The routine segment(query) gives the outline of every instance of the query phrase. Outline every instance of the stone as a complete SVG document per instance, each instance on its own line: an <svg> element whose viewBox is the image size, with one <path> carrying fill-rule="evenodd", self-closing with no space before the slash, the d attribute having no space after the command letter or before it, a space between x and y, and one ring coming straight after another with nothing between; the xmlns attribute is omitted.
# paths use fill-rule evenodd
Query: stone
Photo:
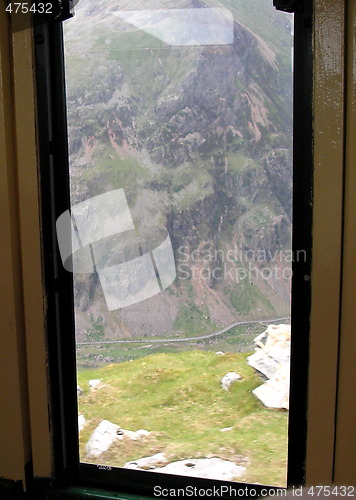
<svg viewBox="0 0 356 500"><path fill-rule="evenodd" d="M214 354L221 356L225 355L225 353L221 351L218 351Z"/></svg>
<svg viewBox="0 0 356 500"><path fill-rule="evenodd" d="M145 437L151 434L150 433L150 432L144 429L140 429L136 431L136 436L137 434L140 438Z"/></svg>
<svg viewBox="0 0 356 500"><path fill-rule="evenodd" d="M289 409L290 360L290 352L291 330L290 325L282 324L278 325L269 325L266 330L259 335L254 340L257 349L254 354L248 357L248 364L264 376L267 380L264 384L252 391L255 396L259 398L264 405L270 408Z"/></svg>
<svg viewBox="0 0 356 500"><path fill-rule="evenodd" d="M79 416L78 414L78 431L81 432L85 426L86 424L86 420L84 416L85 415L80 414Z"/></svg>
<svg viewBox="0 0 356 500"><path fill-rule="evenodd" d="M221 380L221 385L224 390L229 390L230 387L232 383L236 382L236 381L241 379L241 376L235 372L228 372Z"/></svg>
<svg viewBox="0 0 356 500"><path fill-rule="evenodd" d="M275 373L278 366L278 362L273 358L266 353L263 349L257 349L254 354L248 357L247 360L249 365L262 374L268 379L274 376Z"/></svg>
<svg viewBox="0 0 356 500"><path fill-rule="evenodd" d="M289 396L290 374L290 364L287 362L279 365L274 376L256 389L252 391L261 401L266 406L270 408L279 408L289 410Z"/></svg>
<svg viewBox="0 0 356 500"><path fill-rule="evenodd" d="M101 380L97 379L91 379L93 380L89 380L88 384L91 389L95 389L99 388L102 384Z"/></svg>
<svg viewBox="0 0 356 500"><path fill-rule="evenodd" d="M78 385L77 386L77 397L80 397L83 393L84 392L82 388Z"/></svg>
<svg viewBox="0 0 356 500"><path fill-rule="evenodd" d="M261 348L264 352L275 360L280 363L289 360L290 354L291 329L290 325L284 324L280 324L278 325L269 325L266 330L256 337L254 341L257 347Z"/></svg>
<svg viewBox="0 0 356 500"><path fill-rule="evenodd" d="M135 441L139 438L139 437L136 432L128 430L123 430L123 436Z"/></svg>
<svg viewBox="0 0 356 500"><path fill-rule="evenodd" d="M112 444L118 439L118 432L120 432L120 427L117 425L107 420L103 420L95 429L91 435L86 445L86 449L87 457L97 457L109 449Z"/></svg>
<svg viewBox="0 0 356 500"><path fill-rule="evenodd" d="M123 440L121 439L127 438L132 440L135 441L144 437L149 436L150 432L144 429L141 429L137 431L126 430L121 428L117 431L118 439Z"/></svg>
<svg viewBox="0 0 356 500"><path fill-rule="evenodd" d="M164 453L157 453L157 454L147 457L143 457L134 461L128 462L124 465L125 468L136 469L151 469L155 468L158 464L161 464L167 462L167 459Z"/></svg>
<svg viewBox="0 0 356 500"><path fill-rule="evenodd" d="M165 466L153 469L153 472L172 474L195 477L212 479L213 480L219 480L232 481L240 478L244 476L246 472L246 468L229 461L218 458L206 458L202 459L190 459L172 462Z"/></svg>

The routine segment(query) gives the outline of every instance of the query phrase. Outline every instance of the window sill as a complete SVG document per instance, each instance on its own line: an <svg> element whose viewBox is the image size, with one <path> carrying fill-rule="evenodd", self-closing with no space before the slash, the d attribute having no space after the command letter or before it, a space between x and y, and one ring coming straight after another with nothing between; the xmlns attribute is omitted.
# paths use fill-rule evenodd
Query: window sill
<svg viewBox="0 0 356 500"><path fill-rule="evenodd" d="M98 489L95 488L81 487L57 488L48 486L38 485L35 489L35 496L36 500L103 500L148 500L154 497L143 496L125 493L112 492Z"/></svg>

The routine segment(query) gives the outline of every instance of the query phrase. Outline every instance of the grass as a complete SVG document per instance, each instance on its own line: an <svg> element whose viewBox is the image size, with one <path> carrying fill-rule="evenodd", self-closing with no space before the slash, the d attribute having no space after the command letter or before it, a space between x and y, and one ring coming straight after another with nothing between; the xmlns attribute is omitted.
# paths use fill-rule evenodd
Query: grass
<svg viewBox="0 0 356 500"><path fill-rule="evenodd" d="M258 310L266 315L277 314L273 306L269 300L256 285L252 283L247 279L242 279L236 286L224 289L224 293L229 296L231 304L238 314L244 317L256 310ZM245 270L248 277L248 270L246 270L244 264L239 264L237 267L238 276L244 276Z"/></svg>
<svg viewBox="0 0 356 500"><path fill-rule="evenodd" d="M221 0L221 4L230 9L234 13L236 21L240 22L267 41L272 47L280 53L286 53L290 46L290 36L284 26L288 20L290 24L290 15L274 10L272 4L263 0L254 0L254 2L246 2L243 0Z"/></svg>
<svg viewBox="0 0 356 500"><path fill-rule="evenodd" d="M228 171L234 173L244 173L248 167L251 169L251 166L255 166L255 162L250 159L245 152L241 150L237 152L232 152L230 150L227 154L228 164ZM241 141L241 138L236 139Z"/></svg>
<svg viewBox="0 0 356 500"><path fill-rule="evenodd" d="M103 419L107 419L129 430L146 429L152 433L139 441L123 440L114 445L98 459L90 459L94 463L122 466L128 461L163 451L171 461L180 459L217 456L247 466L247 472L243 481L285 485L287 438L287 412L277 412L264 407L250 392L262 382L246 361L247 354L227 354L219 356L212 352L191 351L187 352L154 354L134 361L117 364L111 364L96 370L82 370L78 376L78 382L85 392L79 399L79 409L88 421L88 426L81 432L80 445L81 458L85 461L85 444L96 425ZM242 376L242 380L233 384L229 391L224 391L219 384L221 379L228 371L236 371ZM89 392L88 381L93 378L99 378L105 386L100 389ZM233 427L229 432L219 432L224 427Z"/></svg>
<svg viewBox="0 0 356 500"><path fill-rule="evenodd" d="M151 343L151 338L145 338L143 343L133 343L128 340L124 343L118 344L87 346L77 346L77 366L80 371L88 369L96 369L113 362L120 363L145 357L149 355L163 353L178 353L190 351L194 349L207 352L215 352L219 351L228 352L249 352L253 350L254 346L253 339L265 329L262 323L257 324L236 326L223 334L217 336L199 340L175 343ZM153 338L157 340L157 335ZM216 326L212 329L216 330Z"/></svg>
<svg viewBox="0 0 356 500"><path fill-rule="evenodd" d="M209 313L207 307L205 312L198 308L196 304L192 301L181 304L179 312L174 322L173 329L181 335L192 336L192 332L194 332L193 336L200 335L211 332L217 329L216 325L209 319Z"/></svg>

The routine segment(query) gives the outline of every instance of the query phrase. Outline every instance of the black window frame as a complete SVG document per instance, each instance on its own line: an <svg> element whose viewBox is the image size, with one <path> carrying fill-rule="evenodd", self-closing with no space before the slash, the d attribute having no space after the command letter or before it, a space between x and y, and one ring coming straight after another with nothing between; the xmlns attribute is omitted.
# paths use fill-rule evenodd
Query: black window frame
<svg viewBox="0 0 356 500"><path fill-rule="evenodd" d="M54 480L60 486L80 485L104 488L114 491L148 495L152 496L153 486L159 483L167 487L183 488L188 484L201 488L211 488L218 482L210 480L115 468L109 472L91 464L81 464L79 459L77 421L77 400L73 282L73 275L65 270L62 266L57 243L55 224L59 215L70 208L69 176L63 37L62 21L38 15L34 19L36 73L38 146L40 165L41 212L46 304L46 323L49 365L50 391L50 417L52 433ZM291 314L292 332L288 459L288 487L303 484L305 479L306 438L307 426L307 401L311 288L312 206L312 169L313 165L312 138L312 32L313 0L304 0L303 4L294 15L294 79L293 196L293 226L292 247L295 252L302 249L306 251L307 259L293 262L292 301ZM254 488L260 494L264 486L218 481L219 485Z"/></svg>

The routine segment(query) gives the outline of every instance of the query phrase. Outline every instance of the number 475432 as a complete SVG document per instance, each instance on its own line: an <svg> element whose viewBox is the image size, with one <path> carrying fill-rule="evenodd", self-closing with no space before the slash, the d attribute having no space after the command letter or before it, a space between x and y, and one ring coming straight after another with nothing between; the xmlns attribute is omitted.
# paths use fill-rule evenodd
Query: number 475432
<svg viewBox="0 0 356 500"><path fill-rule="evenodd" d="M21 2L9 2L6 7L6 11L12 14L16 14L20 13L24 14L29 13L48 14L52 13L52 3L43 3Z"/></svg>
<svg viewBox="0 0 356 500"><path fill-rule="evenodd" d="M348 497L350 496L355 497L355 490L354 486L313 486L308 488L307 493L310 496L321 497L323 498L327 496L341 496Z"/></svg>

